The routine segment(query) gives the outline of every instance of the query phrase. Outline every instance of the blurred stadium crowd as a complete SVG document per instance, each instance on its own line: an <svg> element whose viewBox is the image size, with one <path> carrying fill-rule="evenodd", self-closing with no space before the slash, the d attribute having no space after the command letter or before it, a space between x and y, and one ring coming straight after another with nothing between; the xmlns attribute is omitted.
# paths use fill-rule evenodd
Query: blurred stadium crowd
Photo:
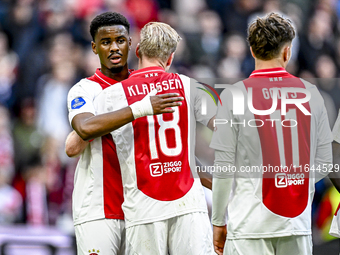
<svg viewBox="0 0 340 255"><path fill-rule="evenodd" d="M340 1L334 0L185 0L0 0L0 224L7 224L23 223L33 225L56 225L64 228L73 229L72 221L63 221L71 218L71 198L73 186L73 176L77 159L69 159L64 152L65 139L71 128L68 122L66 100L69 89L83 77L91 76L100 65L98 57L92 53L89 24L96 14L105 11L116 11L126 16L131 24L132 49L129 58L129 68L137 69L137 59L134 54L140 30L147 22L156 20L168 23L178 31L183 39L177 51L171 71L182 73L195 78L245 78L253 71L254 63L245 40L247 24L258 16L271 12L278 12L292 20L299 36L293 41L293 56L287 69L291 73L302 78L315 79L313 83L319 87L326 102L331 128L340 107L340 82L337 78L340 71ZM313 210L315 243L322 243L330 238L326 233L328 224L340 198L326 180L318 184ZM203 156L204 163L212 163L212 153L198 151L198 156ZM208 145L209 135L203 135L206 141ZM204 139L197 144L204 144Z"/></svg>

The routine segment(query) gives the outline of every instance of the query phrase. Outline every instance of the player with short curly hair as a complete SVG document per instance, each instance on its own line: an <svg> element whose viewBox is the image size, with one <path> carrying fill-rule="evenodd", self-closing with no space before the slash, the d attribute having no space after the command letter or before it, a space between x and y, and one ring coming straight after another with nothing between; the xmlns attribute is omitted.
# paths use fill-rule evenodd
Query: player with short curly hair
<svg viewBox="0 0 340 255"><path fill-rule="evenodd" d="M290 20L289 19L285 19L278 14L272 13L264 19L258 18L249 26L247 40L256 58L263 60L269 60L278 57L280 51L285 44L290 44L295 37L295 31Z"/></svg>
<svg viewBox="0 0 340 255"><path fill-rule="evenodd" d="M258 18L249 26L248 37L251 53L255 60L255 69L249 78L235 84L232 89L225 89L221 94L222 103L218 107L216 120L228 120L228 124L216 126L210 146L215 149L215 168L227 170L214 173L213 184L213 200L212 219L214 235L214 247L217 254L232 255L282 255L291 254L308 255L312 254L311 224L311 208L314 192L314 186L316 182L327 175L332 158L331 142L332 138L327 115L323 100L316 86L289 74L285 69L291 56L291 44L295 34L294 29L290 21L272 12L264 17ZM244 105L244 114L233 114L233 95L230 90L239 92L249 99ZM226 215L228 211L228 224L226 224ZM315 171L321 167L323 171Z"/></svg>
<svg viewBox="0 0 340 255"><path fill-rule="evenodd" d="M97 33L99 28L107 26L117 25L121 25L125 27L126 30L129 34L130 30L130 24L126 18L127 17L125 17L119 13L113 12L105 12L100 15L96 16L91 22L90 27L90 33L93 41L95 41L95 37Z"/></svg>

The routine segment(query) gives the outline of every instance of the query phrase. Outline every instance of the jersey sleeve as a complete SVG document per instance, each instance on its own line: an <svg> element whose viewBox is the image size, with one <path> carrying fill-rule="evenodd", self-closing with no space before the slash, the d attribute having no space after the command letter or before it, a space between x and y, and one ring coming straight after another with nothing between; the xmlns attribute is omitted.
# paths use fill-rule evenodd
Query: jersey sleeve
<svg viewBox="0 0 340 255"><path fill-rule="evenodd" d="M332 169L328 166L332 164L332 150L331 143L333 139L332 133L330 128L329 123L327 111L325 107L323 98L318 91L317 96L311 99L311 100L319 102L320 111L318 117L317 116L318 121L317 130L317 145L315 159L315 167L318 167L322 169L322 171L316 171L316 176L315 174L316 182L328 175L329 171Z"/></svg>
<svg viewBox="0 0 340 255"><path fill-rule="evenodd" d="M330 129L328 117L327 112L324 103L322 107L322 112L321 114L319 123L318 128L318 145L320 145L330 143L334 140L333 139L332 133Z"/></svg>
<svg viewBox="0 0 340 255"><path fill-rule="evenodd" d="M194 102L194 108L196 120L206 126L207 126L211 118L215 116L217 111L217 107L213 99L205 90L204 86L195 80L192 79L192 81L194 88L193 88L196 93L193 94L195 95Z"/></svg>
<svg viewBox="0 0 340 255"><path fill-rule="evenodd" d="M235 164L235 158L237 145L238 129L238 125L230 125L231 120L234 120L234 116L232 110L232 96L230 90L224 90L221 94L221 100L223 105L219 104L217 109L217 113L215 121L215 125L210 147L220 152L223 157L223 163L221 167L227 166L227 167ZM213 176L221 178L227 177L223 175L229 175L232 173L225 172L221 172L217 171ZM219 162L215 162L215 164Z"/></svg>
<svg viewBox="0 0 340 255"><path fill-rule="evenodd" d="M230 160L234 158L237 140L237 136L238 130L237 125L231 125L229 121L234 120L234 116L232 110L232 96L230 90L223 90L220 97L221 97L222 105L220 102L218 105L216 117L214 125L214 131L211 142L210 147L214 149L231 153Z"/></svg>
<svg viewBox="0 0 340 255"><path fill-rule="evenodd" d="M332 163L332 149L331 144L332 140L333 140L331 131L329 125L329 123L326 110L324 104L323 107L322 113L320 117L320 121L318 127L318 136L316 152L315 161L315 165L316 169L318 167L322 169L322 171L316 171L316 176L315 174L316 182L327 176L331 170L331 168L329 167ZM326 167L323 166L328 166Z"/></svg>
<svg viewBox="0 0 340 255"><path fill-rule="evenodd" d="M94 107L96 110L96 114L101 114L110 112L115 110L123 108L123 106L119 107L121 103L121 101L127 101L122 99L123 98L122 85L121 83L117 83L113 86L111 86L101 91L95 98L93 103Z"/></svg>
<svg viewBox="0 0 340 255"><path fill-rule="evenodd" d="M340 111L339 109L339 113L336 121L333 127L333 132L332 130L333 136L333 140L339 143L340 143Z"/></svg>
<svg viewBox="0 0 340 255"><path fill-rule="evenodd" d="M215 116L216 115L217 107L213 99L202 84L195 80L184 75L180 75L180 77L185 87L186 85L190 87L190 103L193 108L196 120L206 126L207 126L211 118Z"/></svg>
<svg viewBox="0 0 340 255"><path fill-rule="evenodd" d="M69 113L69 122L72 123L72 119L77 115L81 113L87 112L91 113L95 115L96 112L93 103L95 96L100 93L102 89L101 89L100 85L97 84L93 82L83 79L71 88L68 94L67 104Z"/></svg>
<svg viewBox="0 0 340 255"><path fill-rule="evenodd" d="M231 95L228 90L224 90L221 94L221 101L223 105L219 103L216 116L214 131L210 147L215 149L215 170L213 173L213 193L212 216L212 224L216 226L224 226L226 223L226 214L229 198L232 187L233 177L234 173L227 170L229 166L235 165L235 159L237 139L238 131L235 125L231 125L225 122L233 119L231 100Z"/></svg>

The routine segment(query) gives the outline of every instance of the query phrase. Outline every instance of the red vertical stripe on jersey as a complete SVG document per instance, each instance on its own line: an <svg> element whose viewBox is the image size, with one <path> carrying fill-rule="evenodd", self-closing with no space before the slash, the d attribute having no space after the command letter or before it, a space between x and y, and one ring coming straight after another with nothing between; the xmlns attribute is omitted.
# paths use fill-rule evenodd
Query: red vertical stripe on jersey
<svg viewBox="0 0 340 255"><path fill-rule="evenodd" d="M116 148L111 135L109 134L101 137L102 143L103 165L103 196L104 210L105 218L112 219L124 219L124 215L121 206L124 200L123 195L122 177L121 176L119 161L116 152ZM101 86L103 90L117 83L117 81L108 77L101 73L100 69L97 69L95 74L87 79L96 82Z"/></svg>
<svg viewBox="0 0 340 255"><path fill-rule="evenodd" d="M264 205L271 211L276 214L286 217L295 217L301 214L305 209L308 203L309 195L309 172L305 171L304 165L310 165L310 133L311 117L304 115L295 105L287 104L287 112L293 110L296 114L298 139L292 141L292 128L283 126L279 121L275 121L273 126L271 121L266 121L266 119L273 119L268 115L254 115L255 119L261 119L265 124L261 127L257 127L261 144L263 165L269 169L276 166L280 168L279 171L264 172L262 182L262 200ZM270 88L295 87L306 88L299 78L281 78L279 79L259 78L251 78L244 81L246 89L253 88L253 105L256 110L266 110L271 108L273 98L265 99L262 89L269 90ZM283 141L285 164L288 168L284 171L281 167L284 164L280 161L279 144L280 137ZM281 120L289 118L281 115L281 99L278 99L277 109L281 116ZM299 156L299 161L298 165L302 168L294 168L293 158ZM298 155L293 155L293 142L298 144ZM293 121L284 121L285 126L295 125ZM279 135L275 125L280 125L283 132ZM304 174L303 178L296 179L292 174ZM308 103L302 104L310 113L310 107ZM304 98L305 94L297 93L298 98Z"/></svg>
<svg viewBox="0 0 340 255"><path fill-rule="evenodd" d="M189 191L192 186L194 181L192 177L189 162L188 137L189 119L187 102L183 101L182 105L178 107L179 115L179 119L178 123L180 135L180 139L176 142L174 128L167 128L164 132L166 146L171 149L176 147L178 142L182 142L182 149L179 155L173 156L166 155L162 150L160 144L160 138L162 135L161 126L157 116L153 116L149 119L153 119L154 124L155 142L157 150L158 158L151 158L150 145L149 128L148 117L142 117L132 122L134 133L134 143L136 171L137 185L139 190L149 197L162 201L170 201L178 199L182 197ZM146 96L145 84L150 92L150 84L163 84L163 90L157 94L172 93L178 93L185 98L183 85L178 75L167 73L164 70L152 78L148 77L144 74L140 75L136 74L131 76L128 80L122 82L127 99L129 105L141 99ZM179 80L182 88L178 89L166 89L166 84L164 87L163 81L175 80ZM173 112L168 114L158 115L165 123L174 119ZM176 171L176 166L171 165L180 163L180 171ZM175 171L166 172L170 169ZM135 91L135 96L131 91ZM176 86L174 82L172 86Z"/></svg>
<svg viewBox="0 0 340 255"><path fill-rule="evenodd" d="M103 168L103 190L104 208L105 218L114 219L124 219L124 215L121 206L124 200L123 195L123 191L122 180L118 158L116 152L116 148L112 138L111 133L102 137Z"/></svg>

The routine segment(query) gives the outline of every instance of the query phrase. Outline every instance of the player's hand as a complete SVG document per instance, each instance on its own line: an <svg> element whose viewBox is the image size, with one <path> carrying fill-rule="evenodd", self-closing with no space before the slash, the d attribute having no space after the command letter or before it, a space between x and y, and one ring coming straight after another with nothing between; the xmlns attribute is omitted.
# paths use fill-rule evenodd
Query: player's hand
<svg viewBox="0 0 340 255"><path fill-rule="evenodd" d="M213 243L215 252L219 255L223 255L223 251L226 239L227 234L227 230L226 225L224 226L213 226Z"/></svg>
<svg viewBox="0 0 340 255"><path fill-rule="evenodd" d="M178 93L171 93L159 95L155 95L158 93L158 89L153 89L150 93L146 95L143 99L132 104L130 106L134 119L145 116L166 113L171 113L175 111L170 107L176 107L182 104L180 101L184 101L184 97L180 97Z"/></svg>
<svg viewBox="0 0 340 255"><path fill-rule="evenodd" d="M174 112L174 109L170 108L172 107L176 107L181 105L184 98L180 97L178 93L166 93L168 94L164 94L152 96L151 95L150 99L153 109L153 113L155 114L170 113Z"/></svg>

